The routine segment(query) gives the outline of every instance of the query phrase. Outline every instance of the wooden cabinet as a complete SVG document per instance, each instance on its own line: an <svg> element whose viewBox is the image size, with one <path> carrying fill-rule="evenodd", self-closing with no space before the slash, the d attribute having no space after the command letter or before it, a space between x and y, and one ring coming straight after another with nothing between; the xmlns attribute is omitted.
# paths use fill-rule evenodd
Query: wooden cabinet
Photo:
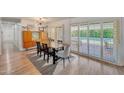
<svg viewBox="0 0 124 93"><path fill-rule="evenodd" d="M26 48L34 47L35 45L35 43L32 39L32 32L30 31L23 31L23 47Z"/></svg>
<svg viewBox="0 0 124 93"><path fill-rule="evenodd" d="M32 38L33 32L31 31L23 31L23 48L30 48L36 46L36 45L35 41L37 40L33 40L33 36ZM44 32L37 32L39 33L39 37L38 41L40 41L42 43L48 43L48 38L47 33L43 31Z"/></svg>

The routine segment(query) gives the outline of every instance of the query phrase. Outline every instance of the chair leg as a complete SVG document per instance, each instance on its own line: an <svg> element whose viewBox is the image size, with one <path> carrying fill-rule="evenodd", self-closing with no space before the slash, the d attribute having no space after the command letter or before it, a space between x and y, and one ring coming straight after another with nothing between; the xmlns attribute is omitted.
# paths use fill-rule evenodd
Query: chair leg
<svg viewBox="0 0 124 93"><path fill-rule="evenodd" d="M40 56L41 58L41 53L42 53L40 50Z"/></svg>
<svg viewBox="0 0 124 93"><path fill-rule="evenodd" d="M47 61L49 64L49 53L47 56Z"/></svg>
<svg viewBox="0 0 124 93"><path fill-rule="evenodd" d="M68 56L68 60L70 63L70 58Z"/></svg>
<svg viewBox="0 0 124 93"><path fill-rule="evenodd" d="M65 69L65 59L63 57L63 66Z"/></svg>
<svg viewBox="0 0 124 93"><path fill-rule="evenodd" d="M45 59L45 52L44 54L44 61Z"/></svg>
<svg viewBox="0 0 124 93"><path fill-rule="evenodd" d="M39 52L37 49L37 57L39 53Z"/></svg>

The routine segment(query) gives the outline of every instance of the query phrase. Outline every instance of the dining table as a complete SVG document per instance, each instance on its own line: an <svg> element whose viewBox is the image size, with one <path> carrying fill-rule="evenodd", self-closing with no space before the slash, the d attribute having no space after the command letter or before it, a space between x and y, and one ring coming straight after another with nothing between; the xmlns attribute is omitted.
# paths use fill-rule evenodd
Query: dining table
<svg viewBox="0 0 124 93"><path fill-rule="evenodd" d="M57 42L53 41L55 42L50 42L48 46L50 47L48 48L51 48L53 52L53 56L52 54L53 58L53 64L56 64L56 61L60 58L57 56L57 52L60 51L64 50L64 44L61 43L61 44Z"/></svg>

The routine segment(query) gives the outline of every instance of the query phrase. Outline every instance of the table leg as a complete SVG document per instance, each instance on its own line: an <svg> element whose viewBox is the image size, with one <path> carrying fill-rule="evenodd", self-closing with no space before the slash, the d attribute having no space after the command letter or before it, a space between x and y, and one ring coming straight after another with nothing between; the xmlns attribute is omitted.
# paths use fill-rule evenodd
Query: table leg
<svg viewBox="0 0 124 93"><path fill-rule="evenodd" d="M45 52L44 54L44 61L45 59Z"/></svg>
<svg viewBox="0 0 124 93"><path fill-rule="evenodd" d="M53 48L53 63L54 65L56 60L55 59L56 55L55 52L55 48Z"/></svg>

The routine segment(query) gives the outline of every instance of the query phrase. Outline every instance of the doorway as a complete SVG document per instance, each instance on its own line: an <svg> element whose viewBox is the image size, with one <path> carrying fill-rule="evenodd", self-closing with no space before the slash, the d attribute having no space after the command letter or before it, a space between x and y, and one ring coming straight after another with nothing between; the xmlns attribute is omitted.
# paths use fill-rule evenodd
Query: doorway
<svg viewBox="0 0 124 93"><path fill-rule="evenodd" d="M14 42L15 34L15 24L10 22L3 22L1 26L2 28L2 54L8 54L9 53L10 54L17 51L17 47L16 49Z"/></svg>

